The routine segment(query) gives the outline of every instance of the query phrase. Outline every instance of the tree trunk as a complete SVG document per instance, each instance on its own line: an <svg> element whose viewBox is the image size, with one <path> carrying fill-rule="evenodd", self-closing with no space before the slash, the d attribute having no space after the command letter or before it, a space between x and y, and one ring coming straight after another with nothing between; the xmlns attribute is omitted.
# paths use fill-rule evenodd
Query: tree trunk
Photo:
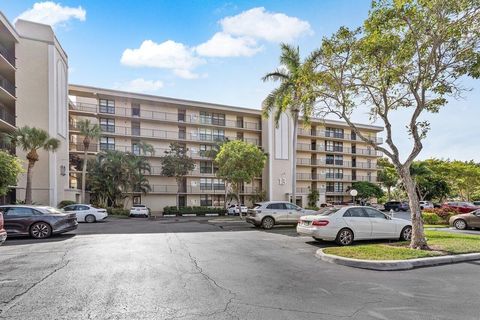
<svg viewBox="0 0 480 320"><path fill-rule="evenodd" d="M30 160L28 162L27 173L27 177L25 193L25 204L31 205L32 203L32 181L33 169L35 162L36 161Z"/></svg>
<svg viewBox="0 0 480 320"><path fill-rule="evenodd" d="M387 193L388 201L392 200L391 199L391 187L387 187Z"/></svg>
<svg viewBox="0 0 480 320"><path fill-rule="evenodd" d="M411 213L412 231L412 236L410 246L413 249L428 249L427 242L424 233L423 222L422 220L420 206L415 184L411 176L410 171L408 167L401 167L399 171L401 178L406 190L409 200L409 205Z"/></svg>
<svg viewBox="0 0 480 320"><path fill-rule="evenodd" d="M240 195L240 187L238 184L237 189L237 206L239 211L239 215L240 219L243 219L242 212L241 212Z"/></svg>
<svg viewBox="0 0 480 320"><path fill-rule="evenodd" d="M298 122L299 112L297 111L294 112L293 123L293 142L292 151L293 149L292 156L292 193L291 191L292 199L292 203L296 204L296 165L297 151L296 153L297 141Z"/></svg>
<svg viewBox="0 0 480 320"><path fill-rule="evenodd" d="M82 203L85 203L85 199L86 181L86 176L87 162L88 146L86 146L84 152L84 156L82 170L82 182L81 199Z"/></svg>
<svg viewBox="0 0 480 320"><path fill-rule="evenodd" d="M228 185L226 181L224 181L225 188L224 197L224 209L227 210L227 203L228 189Z"/></svg>
<svg viewBox="0 0 480 320"><path fill-rule="evenodd" d="M176 178L177 183L177 187L176 200L176 206L178 212L179 209L179 196L180 188L181 180L177 179Z"/></svg>

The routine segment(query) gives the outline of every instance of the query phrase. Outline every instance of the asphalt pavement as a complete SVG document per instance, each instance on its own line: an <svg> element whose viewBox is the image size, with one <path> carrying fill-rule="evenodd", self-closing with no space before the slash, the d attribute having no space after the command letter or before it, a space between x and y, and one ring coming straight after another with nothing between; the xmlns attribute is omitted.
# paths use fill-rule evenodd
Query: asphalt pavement
<svg viewBox="0 0 480 320"><path fill-rule="evenodd" d="M26 239L8 240L0 249L0 319L268 319L480 319L479 262L473 262L396 272L382 272L348 268L323 262L314 256L316 250L333 244L316 242L310 238L297 236L293 228L281 227L268 231L260 230L236 219L175 218L153 221L142 219L113 219L102 223L81 224L76 232L41 241Z"/></svg>

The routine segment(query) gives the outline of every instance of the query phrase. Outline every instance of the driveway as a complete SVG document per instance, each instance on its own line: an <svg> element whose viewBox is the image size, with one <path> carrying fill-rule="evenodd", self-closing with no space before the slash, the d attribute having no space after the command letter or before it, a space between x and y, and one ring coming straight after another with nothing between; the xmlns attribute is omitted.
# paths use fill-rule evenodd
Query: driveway
<svg viewBox="0 0 480 320"><path fill-rule="evenodd" d="M114 220L89 225L81 224L76 232L41 241L27 239L9 240L0 249L0 319L271 319L478 319L480 308L475 302L480 300L479 279L480 262L474 262L397 272L379 272L348 268L319 261L314 255L317 249L332 244L314 242L310 238L297 236L293 228L276 228L268 232L256 229L243 222L204 218L149 221L144 219Z"/></svg>

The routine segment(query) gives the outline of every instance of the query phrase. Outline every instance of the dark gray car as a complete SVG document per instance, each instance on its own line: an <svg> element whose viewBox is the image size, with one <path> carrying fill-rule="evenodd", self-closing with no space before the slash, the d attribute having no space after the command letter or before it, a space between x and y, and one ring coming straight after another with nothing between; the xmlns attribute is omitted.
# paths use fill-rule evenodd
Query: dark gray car
<svg viewBox="0 0 480 320"><path fill-rule="evenodd" d="M44 206L10 205L0 206L0 211L2 211L4 218L4 226L9 237L16 236L30 236L38 239L47 238L54 234L58 234L74 230L76 229L78 224L75 213L65 213L52 207Z"/></svg>

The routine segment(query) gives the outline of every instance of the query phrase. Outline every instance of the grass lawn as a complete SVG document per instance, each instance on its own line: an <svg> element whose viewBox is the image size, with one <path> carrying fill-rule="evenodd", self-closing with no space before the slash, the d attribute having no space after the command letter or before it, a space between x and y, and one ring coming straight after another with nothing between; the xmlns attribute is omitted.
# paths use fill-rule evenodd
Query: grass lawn
<svg viewBox="0 0 480 320"><path fill-rule="evenodd" d="M444 224L438 225L430 225L426 224L425 223L424 228L449 228L449 225Z"/></svg>
<svg viewBox="0 0 480 320"><path fill-rule="evenodd" d="M392 244L373 244L357 245L346 247L335 247L327 248L323 250L326 254L331 254L349 258L375 260L402 260L429 257L441 255L480 252L480 236L463 234L451 233L442 231L426 230L427 241L430 247L436 251L413 250L408 248L408 242L399 242Z"/></svg>

